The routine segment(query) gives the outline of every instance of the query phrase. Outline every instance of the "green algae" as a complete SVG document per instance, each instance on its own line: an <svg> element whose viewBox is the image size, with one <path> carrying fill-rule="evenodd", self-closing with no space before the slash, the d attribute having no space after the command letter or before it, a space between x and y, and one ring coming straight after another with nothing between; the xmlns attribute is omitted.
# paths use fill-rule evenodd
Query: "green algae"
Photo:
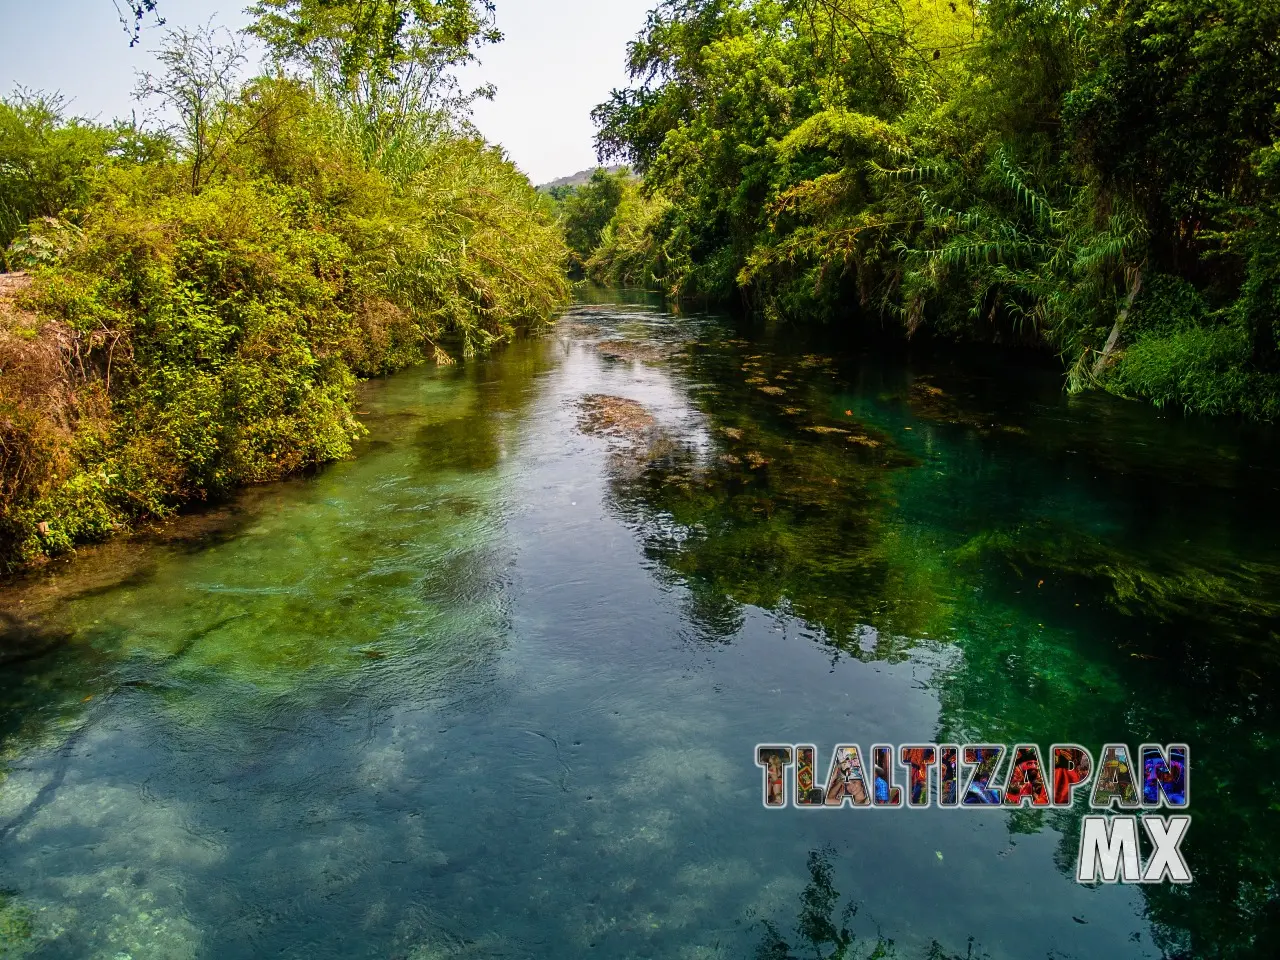
<svg viewBox="0 0 1280 960"><path fill-rule="evenodd" d="M29 907L25 906L14 891L0 890L0 958L11 960L26 956L36 947L33 941L35 929L33 914Z"/></svg>
<svg viewBox="0 0 1280 960"><path fill-rule="evenodd" d="M248 499L231 524L233 535L204 541L179 570L166 560L185 551L160 548L112 590L75 587L76 570L68 570L49 629L64 631L65 644L163 669L169 684L207 679L244 684L268 693L323 683L326 677L365 670L370 656L429 658L460 637L480 643L494 616L493 604L473 586L489 582L501 488L501 457L513 440L499 426L475 417L477 408L517 410L530 399L526 386L534 371L514 362L499 380L477 384L447 370L412 385L372 383L364 397L364 422L372 431L360 458L328 468L317 481L293 483L300 496L282 505Z"/></svg>
<svg viewBox="0 0 1280 960"><path fill-rule="evenodd" d="M1161 620L1245 617L1264 620L1280 617L1280 599L1268 594L1267 585L1280 582L1280 564L1246 561L1226 549L1211 550L1200 544L1195 551L1155 552L1120 545L1050 520L1011 529L982 531L954 552L958 561L981 561L994 557L1006 563L1020 576L1028 579L1038 573L1063 579L1074 578L1093 583L1109 605L1126 614L1155 617Z"/></svg>

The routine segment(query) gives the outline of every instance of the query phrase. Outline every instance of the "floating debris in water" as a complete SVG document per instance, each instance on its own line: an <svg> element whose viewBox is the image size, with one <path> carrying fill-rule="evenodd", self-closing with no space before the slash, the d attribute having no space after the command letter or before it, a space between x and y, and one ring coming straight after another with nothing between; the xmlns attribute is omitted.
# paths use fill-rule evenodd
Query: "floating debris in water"
<svg viewBox="0 0 1280 960"><path fill-rule="evenodd" d="M845 429L837 427L817 425L819 426L810 426L803 428L805 431L822 435L837 434L846 435L850 432Z"/></svg>
<svg viewBox="0 0 1280 960"><path fill-rule="evenodd" d="M604 433L637 438L652 427L655 422L651 414L637 401L617 396L594 394L583 397L579 402L580 411L579 428L584 433Z"/></svg>
<svg viewBox="0 0 1280 960"><path fill-rule="evenodd" d="M605 341L596 345L596 351L605 356L632 361L651 362L656 362L667 359L676 352L677 348L671 345L629 341Z"/></svg>
<svg viewBox="0 0 1280 960"><path fill-rule="evenodd" d="M558 331L571 337L591 337L599 334L601 329L600 325L592 323L580 322L561 322L558 326Z"/></svg>
<svg viewBox="0 0 1280 960"><path fill-rule="evenodd" d="M758 387L759 390L769 395L782 395L786 392L785 388L771 385Z"/></svg>
<svg viewBox="0 0 1280 960"><path fill-rule="evenodd" d="M909 405L914 416L934 421L971 427L985 434L995 427L991 413L964 409L954 397L941 389L923 380L918 380L911 385L909 393ZM1023 432L1018 428L1014 427L1009 432Z"/></svg>
<svg viewBox="0 0 1280 960"><path fill-rule="evenodd" d="M798 362L799 366L805 369L811 369L830 366L833 363L830 357L814 354L809 354L803 356Z"/></svg>

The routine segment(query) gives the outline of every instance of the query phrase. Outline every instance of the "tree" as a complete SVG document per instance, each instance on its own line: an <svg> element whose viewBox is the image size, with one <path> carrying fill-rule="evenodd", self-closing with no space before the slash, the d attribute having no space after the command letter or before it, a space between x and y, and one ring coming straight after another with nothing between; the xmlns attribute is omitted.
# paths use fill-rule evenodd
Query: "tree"
<svg viewBox="0 0 1280 960"><path fill-rule="evenodd" d="M166 139L146 133L131 123L118 122L110 127L65 115L66 100L60 95L21 90L0 101L0 270L17 268L45 258L57 250L57 239L69 236L65 227L79 223L81 212L91 200L94 177L108 165L153 162L167 155Z"/></svg>
<svg viewBox="0 0 1280 960"><path fill-rule="evenodd" d="M625 168L615 173L610 173L603 168L597 168L587 183L566 194L562 202L564 232L566 241L575 258L577 266L581 266L600 243L603 231L615 214L622 199L631 172Z"/></svg>
<svg viewBox="0 0 1280 960"><path fill-rule="evenodd" d="M168 31L157 55L165 70L158 76L146 72L140 75L134 97L140 100L157 98L177 114L176 132L191 164L190 184L192 192L199 192L202 184L217 170L238 83L239 72L246 62L245 44L224 28L214 28L210 23L193 31L181 28Z"/></svg>
<svg viewBox="0 0 1280 960"><path fill-rule="evenodd" d="M126 31L131 34L130 46L134 45L140 40L142 24L148 15L154 16L157 25L164 25L165 21L158 14L158 0L125 0L122 8L120 0L113 0L120 20Z"/></svg>
<svg viewBox="0 0 1280 960"><path fill-rule="evenodd" d="M428 108L450 115L462 114L477 96L492 95L492 88L463 92L455 75L456 68L475 60L477 47L502 40L494 24L493 0L258 0L248 9L257 19L248 31L266 43L276 62L301 67L330 94L371 121L396 120Z"/></svg>
<svg viewBox="0 0 1280 960"><path fill-rule="evenodd" d="M1267 419L1280 414L1280 269L1275 145L1280 93L1280 0L663 0L627 51L631 82L594 110L599 156L628 159L644 176L644 193L670 204L626 226L629 250L664 259L665 289L718 301L738 297L772 315L876 326L895 318L909 337L922 327L953 338L1037 344L1062 354L1071 386L1091 385L1209 412L1233 410ZM603 275L613 274L610 249L588 258Z"/></svg>

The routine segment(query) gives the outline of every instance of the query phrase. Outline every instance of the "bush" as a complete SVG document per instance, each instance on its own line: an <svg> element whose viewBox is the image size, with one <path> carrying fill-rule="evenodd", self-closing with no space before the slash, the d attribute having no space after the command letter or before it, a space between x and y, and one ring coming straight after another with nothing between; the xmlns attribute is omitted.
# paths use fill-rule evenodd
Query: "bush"
<svg viewBox="0 0 1280 960"><path fill-rule="evenodd" d="M603 168L596 168L587 183L569 189L560 199L562 227L572 260L572 266L577 270L585 270L588 259L601 244L604 231L617 216L620 204L632 189L632 178L629 169L624 168L612 173Z"/></svg>
<svg viewBox="0 0 1280 960"><path fill-rule="evenodd" d="M31 286L10 301L0 326L0 441L0 561L12 566L107 535L124 524L346 456L361 429L351 410L356 379L429 359L451 363L450 350L468 355L510 337L519 326L547 320L566 296L563 243L527 180L495 149L472 137L437 131L397 153L395 177L386 175L344 135L351 125L335 122L334 108L292 80L264 80L250 86L229 114L226 153L196 192L184 161L157 157L146 163L107 163L91 172L75 230L36 225L30 232L52 256L31 259Z"/></svg>
<svg viewBox="0 0 1280 960"><path fill-rule="evenodd" d="M109 164L159 158L166 150L165 138L143 134L131 126L119 125L109 128L78 119L67 120L64 116L64 101L59 96L21 92L0 102L0 271L16 267L5 254L14 240L22 237L29 223L40 218L76 218L90 198L93 178Z"/></svg>
<svg viewBox="0 0 1280 960"><path fill-rule="evenodd" d="M613 215L601 233L598 244L584 266L595 282L657 289L670 294L674 271L667 233L663 228L672 208L664 198L645 196L637 183L628 183Z"/></svg>
<svg viewBox="0 0 1280 960"><path fill-rule="evenodd" d="M1239 413L1252 418L1270 420L1280 416L1280 375L1252 369L1249 332L1241 324L1229 323L1217 326L1190 326L1143 335L1125 351L1106 381L1108 388L1118 393L1148 400L1159 407L1174 406L1193 412L1212 414Z"/></svg>

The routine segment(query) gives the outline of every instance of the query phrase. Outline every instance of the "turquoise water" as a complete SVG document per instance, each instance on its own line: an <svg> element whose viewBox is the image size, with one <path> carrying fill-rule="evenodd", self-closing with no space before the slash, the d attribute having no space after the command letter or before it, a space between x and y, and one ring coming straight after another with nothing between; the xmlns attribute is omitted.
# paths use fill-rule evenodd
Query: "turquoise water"
<svg viewBox="0 0 1280 960"><path fill-rule="evenodd" d="M790 330L747 330L709 314L675 318L641 297L588 292L551 333L458 368L424 368L366 385L360 413L370 432L353 459L148 534L87 550L0 593L0 957L727 957L815 955L794 922L804 902L857 907L850 958L887 947L903 957L1269 957L1278 932L1275 660L1280 649L1280 456L1270 432L1171 416L1109 397L1065 398L1053 372L1014 358L862 355ZM774 740L817 743L821 758L837 742L1190 742L1193 753L1193 825L1184 848L1196 881L1188 887L1080 886L1072 880L1079 811L765 811L752 746ZM582 399L596 394L636 401L616 431L584 417Z"/></svg>

